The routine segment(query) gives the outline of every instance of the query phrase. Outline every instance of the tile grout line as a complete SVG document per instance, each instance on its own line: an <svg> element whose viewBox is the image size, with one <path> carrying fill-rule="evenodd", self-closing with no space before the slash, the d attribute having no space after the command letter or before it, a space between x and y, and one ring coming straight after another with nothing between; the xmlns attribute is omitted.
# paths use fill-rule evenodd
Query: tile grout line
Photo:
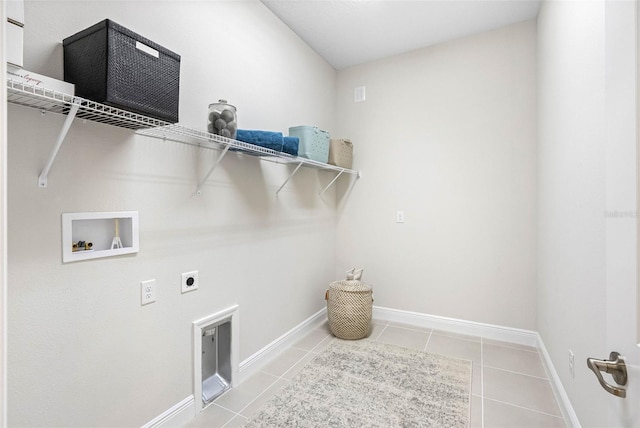
<svg viewBox="0 0 640 428"><path fill-rule="evenodd" d="M331 338L332 334L330 333L324 337L315 345L310 349L306 349L302 347L296 346L297 342L287 348L288 349L293 349L300 350L306 352L312 352L317 353L319 352L315 350L328 338Z"/></svg>
<svg viewBox="0 0 640 428"><path fill-rule="evenodd" d="M423 349L423 352L427 352L427 348L429 344L431 338L433 334L433 330L430 330L428 338L426 343Z"/></svg>
<svg viewBox="0 0 640 428"><path fill-rule="evenodd" d="M389 325L389 323L387 323L382 330L378 335L374 341L376 341L377 342L382 335L386 330Z"/></svg>
<svg viewBox="0 0 640 428"><path fill-rule="evenodd" d="M262 371L272 376L275 376L284 381L288 382L291 380L284 377L288 373L297 365L310 355L316 356L320 353L314 350L319 346L332 335L327 335L321 340L310 350L299 348L294 349L300 350L305 352L305 354L297 360L286 370L280 375L277 375ZM304 364L306 366L310 361ZM294 348L292 345L291 348ZM331 341L331 339L328 340Z"/></svg>
<svg viewBox="0 0 640 428"><path fill-rule="evenodd" d="M518 344L512 344L508 342L496 341L493 343L489 342L485 345L492 346L501 347L524 352L534 353L539 355L538 349L534 347L528 347L532 349L525 349L521 347L516 346L514 346ZM523 345L521 346L525 346L527 345Z"/></svg>
<svg viewBox="0 0 640 428"><path fill-rule="evenodd" d="M243 416L239 414L239 413L213 402L202 410L200 413L202 413L206 411L210 408L214 406L218 407L233 414L233 416L229 419L230 420L226 422L221 426L223 427L228 424L231 420L238 416L243 417ZM200 414L196 417L200 416Z"/></svg>
<svg viewBox="0 0 640 428"><path fill-rule="evenodd" d="M460 340L468 342L477 343L481 343L481 341L476 339L470 338L469 337L471 336L457 335L454 333L450 334L446 334L440 333L438 333L443 331L439 330L431 329L432 333L436 336L443 337L451 339ZM479 336L478 339L482 339Z"/></svg>
<svg viewBox="0 0 640 428"><path fill-rule="evenodd" d="M404 330L420 332L433 331L433 329L429 328L423 328L419 327L411 328L411 326L403 325L391 325L389 322L388 326L391 327L400 329Z"/></svg>
<svg viewBox="0 0 640 428"><path fill-rule="evenodd" d="M276 376L262 371L259 372L262 373L267 374L270 376L276 377L276 380L265 388L257 396L238 411L237 414L244 417L241 413L243 411L257 400L266 393L266 391L272 387L279 381L282 379L280 376ZM219 406L224 408L223 406L219 405ZM229 410L231 409L226 409Z"/></svg>
<svg viewBox="0 0 640 428"><path fill-rule="evenodd" d="M382 329L375 338L369 337L369 339L374 340L372 341L377 342L384 332L389 325L391 323L387 322L381 325L383 325L383 327ZM378 324L380 324L379 321ZM373 331L373 328L372 329Z"/></svg>
<svg viewBox="0 0 640 428"><path fill-rule="evenodd" d="M564 420L564 417L534 409L511 403L491 398L487 398L488 400L510 406L529 411L549 416Z"/></svg>
<svg viewBox="0 0 640 428"><path fill-rule="evenodd" d="M529 374L515 371L493 366L486 366L486 367L494 370L498 370L509 373L525 376L536 379L543 380L549 382L551 381L547 378Z"/></svg>
<svg viewBox="0 0 640 428"><path fill-rule="evenodd" d="M385 326L379 334L378 332L378 335L374 338L370 336L369 339L375 342L377 342L382 333L386 328L386 324Z"/></svg>
<svg viewBox="0 0 640 428"><path fill-rule="evenodd" d="M288 382L291 380L284 377L286 375L294 369L294 367L300 363L306 358L311 355L314 354L313 358L318 355L318 353L313 351L307 351L306 354L297 361L286 370L280 377L280 379ZM300 370L301 370L311 361L308 361L308 362L304 364Z"/></svg>
<svg viewBox="0 0 640 428"><path fill-rule="evenodd" d="M234 411L228 408L216 403L212 403L211 405L215 405L234 414L235 415L231 419L235 419L235 416L239 416L245 419L250 419L240 413L246 409L255 402L266 393L266 391L273 387L278 381L290 382L290 380L283 377L285 375L297 364L310 354L318 354L312 350L317 348L320 344L326 340L329 335L328 335L315 345L311 350L307 350L299 348L295 348L299 350L305 351L305 355L299 359L281 375L276 375L260 370L259 372L270 376L276 378L273 382L266 387L252 400L243 407L237 412ZM228 420L223 426L227 425L231 420ZM294 348L294 346L289 347Z"/></svg>
<svg viewBox="0 0 640 428"><path fill-rule="evenodd" d="M247 422L248 418L246 418L243 416L239 414L237 414L228 421L224 424L223 424L221 428L224 428L228 426L232 421L238 417L243 419L245 423Z"/></svg>
<svg viewBox="0 0 640 428"><path fill-rule="evenodd" d="M313 352L318 353L320 352L315 350L326 341L329 342L331 342L333 338L332 335L333 334L329 334L326 336L320 341L310 350L307 352Z"/></svg>
<svg viewBox="0 0 640 428"><path fill-rule="evenodd" d="M294 349L306 352L311 352L310 350L294 346L292 346L288 349Z"/></svg>
<svg viewBox="0 0 640 428"><path fill-rule="evenodd" d="M239 411L236 414L246 419L249 418L244 416L240 413L256 401L262 396L279 381L290 382L290 380L284 377L288 373L299 363L310 354L318 354L312 350L315 349L323 342L330 336L329 335L324 338L315 346L310 350L305 350L300 348L296 348L296 349L305 351L305 355L300 358L293 364L281 375L277 375L260 370L260 372L276 378L276 380L268 386L259 394ZM223 406L217 405L220 407L224 408ZM225 408L226 410L233 411Z"/></svg>

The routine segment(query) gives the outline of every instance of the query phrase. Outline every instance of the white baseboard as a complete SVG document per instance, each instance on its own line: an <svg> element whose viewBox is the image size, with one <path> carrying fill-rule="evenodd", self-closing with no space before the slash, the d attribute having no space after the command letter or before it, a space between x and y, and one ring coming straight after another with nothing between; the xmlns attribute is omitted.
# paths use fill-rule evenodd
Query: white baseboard
<svg viewBox="0 0 640 428"><path fill-rule="evenodd" d="M269 344L240 363L238 373L238 383L251 376L272 359L287 348L296 341L321 324L326 318L326 308L323 308ZM181 427L193 420L196 414L196 404L193 394L147 423L141 428L168 428Z"/></svg>
<svg viewBox="0 0 640 428"><path fill-rule="evenodd" d="M323 308L293 328L240 363L239 368L239 381L241 382L252 375L281 352L319 325L326 319L326 308Z"/></svg>
<svg viewBox="0 0 640 428"><path fill-rule="evenodd" d="M183 426L194 419L195 409L195 403L194 396L191 395L175 405L141 427L144 428L178 428Z"/></svg>
<svg viewBox="0 0 640 428"><path fill-rule="evenodd" d="M577 428L581 428L581 425L575 412L571 404L568 396L562 384L559 376L548 352L540 335L537 333L538 344L537 342L537 347L542 357L543 362L552 386L556 399L560 405L560 409L566 421L570 422L572 427Z"/></svg>
<svg viewBox="0 0 640 428"><path fill-rule="evenodd" d="M538 332L495 325L381 307L373 306L373 319L378 320L396 322L419 327L436 329L454 333L478 336L490 339L535 347L539 349L553 389L566 421L576 428L581 428L580 424L544 344ZM323 308L272 342L243 361L239 365L239 383L249 377L280 353L296 341L321 324L326 319L326 309ZM190 396L143 426L143 428L170 427L178 427L184 425L193 419L195 412L195 403L194 396Z"/></svg>
<svg viewBox="0 0 640 428"><path fill-rule="evenodd" d="M397 322L419 327L436 329L460 334L464 334L535 347L539 350L553 390L565 420L575 428L581 428L580 423L557 373L541 337L538 332L469 321L432 315L373 306L373 318L379 320Z"/></svg>
<svg viewBox="0 0 640 428"><path fill-rule="evenodd" d="M373 318L379 320L397 322L411 325L419 327L436 329L461 334L476 336L518 344L536 347L538 342L538 334L534 331L512 328L489 324L425 314L421 313L374 306L373 309Z"/></svg>

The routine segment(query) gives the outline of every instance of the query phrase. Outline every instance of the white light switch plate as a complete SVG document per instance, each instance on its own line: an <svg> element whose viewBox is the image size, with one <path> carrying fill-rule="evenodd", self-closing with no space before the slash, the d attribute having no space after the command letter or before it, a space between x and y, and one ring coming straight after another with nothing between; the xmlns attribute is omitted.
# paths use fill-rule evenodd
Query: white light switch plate
<svg viewBox="0 0 640 428"><path fill-rule="evenodd" d="M354 102L358 103L359 102L364 102L366 99L366 87L364 86L359 86L354 88Z"/></svg>

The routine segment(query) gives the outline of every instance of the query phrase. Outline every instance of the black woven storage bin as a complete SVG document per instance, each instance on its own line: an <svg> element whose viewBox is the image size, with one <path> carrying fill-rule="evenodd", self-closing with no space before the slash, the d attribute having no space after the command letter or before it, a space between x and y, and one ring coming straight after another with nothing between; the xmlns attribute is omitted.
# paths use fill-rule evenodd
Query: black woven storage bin
<svg viewBox="0 0 640 428"><path fill-rule="evenodd" d="M75 84L76 95L85 98L119 108L173 123L178 122L180 59L179 55L136 33L112 21L107 19L72 36L64 39L64 80Z"/></svg>

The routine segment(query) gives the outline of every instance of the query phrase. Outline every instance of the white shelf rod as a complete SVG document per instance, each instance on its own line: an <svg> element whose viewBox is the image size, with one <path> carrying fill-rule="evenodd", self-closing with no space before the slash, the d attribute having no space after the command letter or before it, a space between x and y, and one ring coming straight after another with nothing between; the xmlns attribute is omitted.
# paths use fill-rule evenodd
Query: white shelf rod
<svg viewBox="0 0 640 428"><path fill-rule="evenodd" d="M276 195L280 194L279 193L289 181L296 173L304 163L303 161L300 161L296 168L293 171L290 175L280 187L276 192Z"/></svg>
<svg viewBox="0 0 640 428"><path fill-rule="evenodd" d="M204 184L208 179L229 150L231 146L230 145L226 145L222 152L218 157L208 172L198 185L196 190L196 194L199 195L201 194L201 189Z"/></svg>
<svg viewBox="0 0 640 428"><path fill-rule="evenodd" d="M73 103L66 118L55 145L45 166L38 179L38 185L42 188L47 188L48 174L53 164L58 152L61 147L80 106L79 104Z"/></svg>
<svg viewBox="0 0 640 428"><path fill-rule="evenodd" d="M344 171L345 170L341 170L334 178L319 194L321 196L327 191L342 174Z"/></svg>

